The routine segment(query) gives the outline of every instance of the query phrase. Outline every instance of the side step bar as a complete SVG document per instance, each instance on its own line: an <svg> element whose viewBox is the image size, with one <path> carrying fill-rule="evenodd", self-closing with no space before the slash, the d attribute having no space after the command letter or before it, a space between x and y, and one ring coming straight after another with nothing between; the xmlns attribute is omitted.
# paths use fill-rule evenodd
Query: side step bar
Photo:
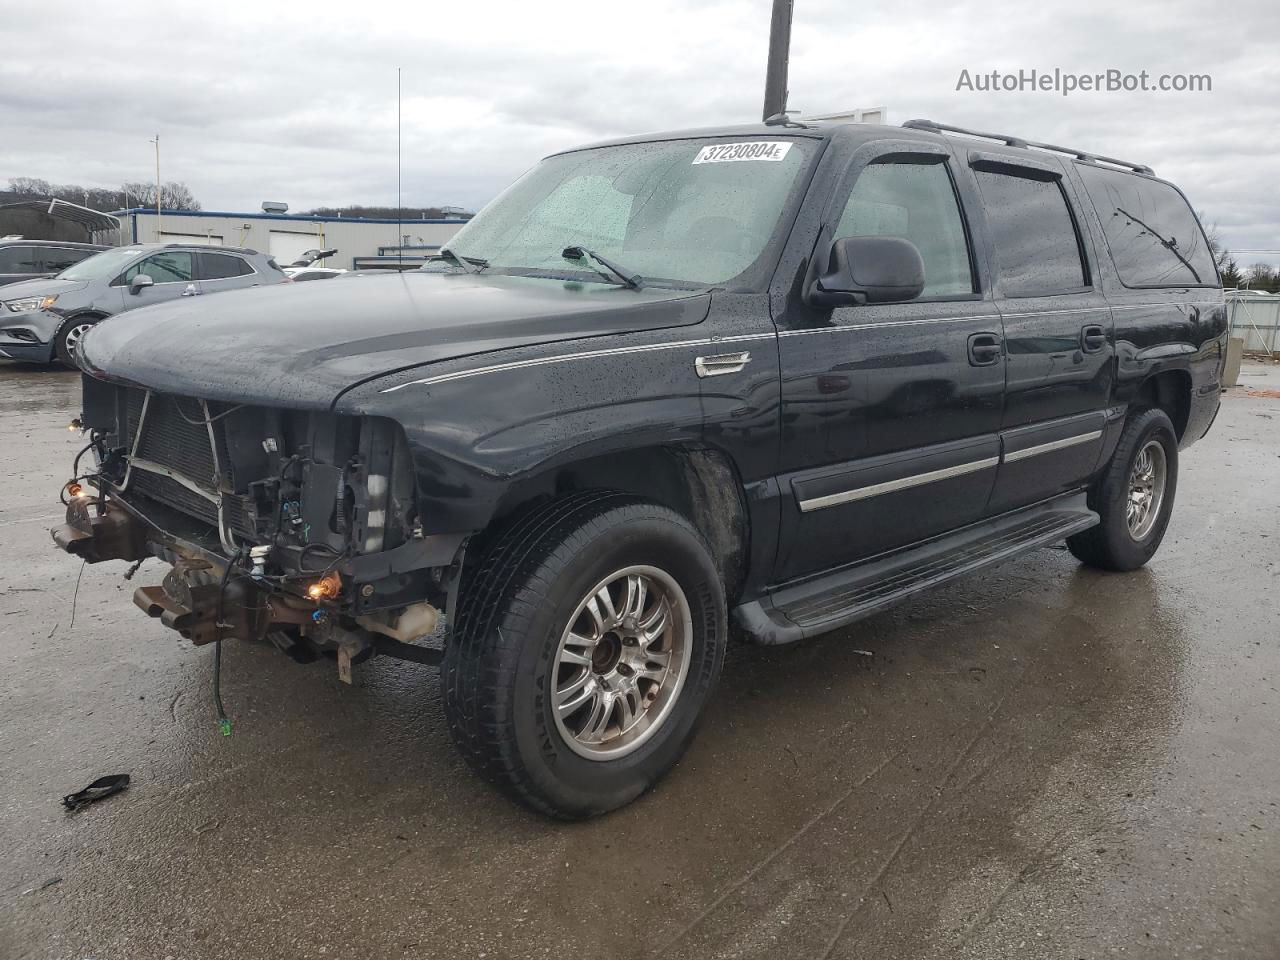
<svg viewBox="0 0 1280 960"><path fill-rule="evenodd" d="M1096 525L1100 519L1087 505L1083 490L966 527L955 532L799 583L781 586L763 598L740 605L733 612L738 624L762 644L781 644L812 637L849 624L891 606L908 597L958 577L1057 541Z"/></svg>

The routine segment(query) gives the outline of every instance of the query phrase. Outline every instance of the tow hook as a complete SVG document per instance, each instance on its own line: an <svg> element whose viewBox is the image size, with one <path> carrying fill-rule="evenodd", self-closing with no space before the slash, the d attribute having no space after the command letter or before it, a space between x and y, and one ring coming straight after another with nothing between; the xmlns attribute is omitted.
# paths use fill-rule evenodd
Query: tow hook
<svg viewBox="0 0 1280 960"><path fill-rule="evenodd" d="M136 588L133 598L135 605L198 646L223 637L255 638L262 636L270 617L270 606L261 600L263 591L245 578L233 578L226 584L222 607L222 623L217 622L218 599L222 586L222 571L203 558L183 557L177 559L161 585Z"/></svg>
<svg viewBox="0 0 1280 960"><path fill-rule="evenodd" d="M73 497L67 505L66 523L51 529L52 538L58 547L91 563L117 559L132 561L141 560L148 555L145 546L145 531L142 525L125 510L108 500L104 503L92 497Z"/></svg>

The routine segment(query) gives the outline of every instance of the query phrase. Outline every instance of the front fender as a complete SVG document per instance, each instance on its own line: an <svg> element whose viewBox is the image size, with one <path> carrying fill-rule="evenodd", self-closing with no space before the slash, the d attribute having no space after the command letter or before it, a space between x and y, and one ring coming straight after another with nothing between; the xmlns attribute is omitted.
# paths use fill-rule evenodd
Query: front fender
<svg viewBox="0 0 1280 960"><path fill-rule="evenodd" d="M432 533L470 532L486 527L506 492L521 480L564 463L640 447L698 442L703 435L702 396L694 361L716 341L684 328L557 344L431 366L428 375L386 377L363 385L340 397L335 412L388 417L401 424L414 457L418 492L424 523Z"/></svg>

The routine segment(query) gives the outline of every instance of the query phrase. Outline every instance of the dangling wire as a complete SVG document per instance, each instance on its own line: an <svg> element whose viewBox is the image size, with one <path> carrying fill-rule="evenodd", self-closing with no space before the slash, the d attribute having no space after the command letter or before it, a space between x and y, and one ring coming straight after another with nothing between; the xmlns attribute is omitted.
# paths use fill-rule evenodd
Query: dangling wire
<svg viewBox="0 0 1280 960"><path fill-rule="evenodd" d="M213 694L220 731L223 736L231 736L232 725L224 709L220 688L224 600L232 569L239 564L244 554L244 549L240 548L230 560L224 569L220 582L215 612L215 640L213 678Z"/></svg>

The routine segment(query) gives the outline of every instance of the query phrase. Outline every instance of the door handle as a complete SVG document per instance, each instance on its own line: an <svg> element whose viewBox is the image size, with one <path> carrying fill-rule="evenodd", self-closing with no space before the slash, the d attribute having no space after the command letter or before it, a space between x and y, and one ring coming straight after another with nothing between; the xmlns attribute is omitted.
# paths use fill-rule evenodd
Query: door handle
<svg viewBox="0 0 1280 960"><path fill-rule="evenodd" d="M1081 329L1080 340L1082 350L1087 353L1098 352L1105 348L1107 344L1107 335L1102 325L1086 325Z"/></svg>
<svg viewBox="0 0 1280 960"><path fill-rule="evenodd" d="M695 359L695 369L699 378L704 378L738 372L742 370L751 359L750 352L744 352L709 356L700 356Z"/></svg>
<svg viewBox="0 0 1280 960"><path fill-rule="evenodd" d="M1003 351L1002 337L993 333L976 333L968 337L968 357L970 365L979 366L993 365L1001 360Z"/></svg>
<svg viewBox="0 0 1280 960"><path fill-rule="evenodd" d="M199 291L194 284L188 284L181 296L186 297L199 295Z"/></svg>

